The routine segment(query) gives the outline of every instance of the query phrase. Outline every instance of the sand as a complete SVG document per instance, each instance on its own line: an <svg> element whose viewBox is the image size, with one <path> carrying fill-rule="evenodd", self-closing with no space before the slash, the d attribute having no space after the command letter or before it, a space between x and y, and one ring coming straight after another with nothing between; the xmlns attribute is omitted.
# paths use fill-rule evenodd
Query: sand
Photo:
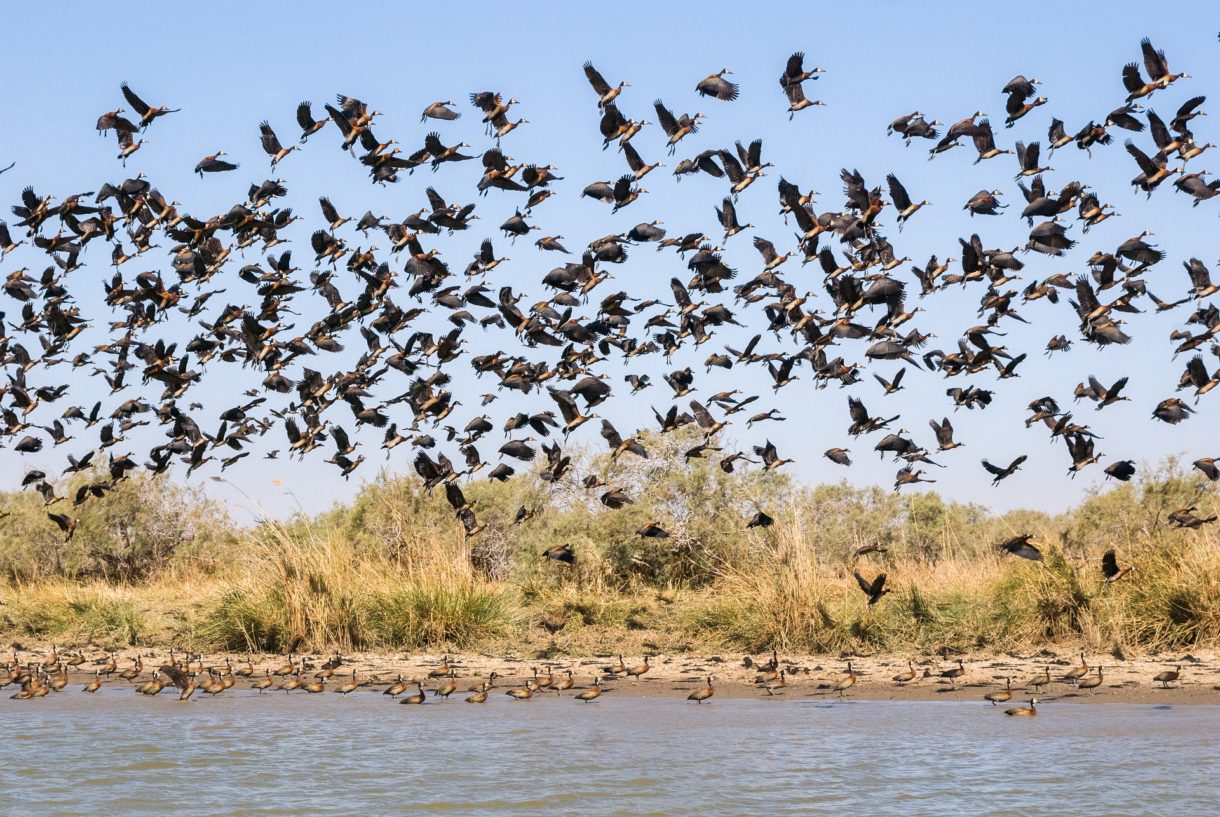
<svg viewBox="0 0 1220 817"><path fill-rule="evenodd" d="M1014 703L1036 695L1041 702L1156 704L1220 704L1220 659L1212 652L1122 659L1112 655L1084 653L1092 676L1101 665L1104 682L1093 690L1077 689L1063 674L1080 664L1080 651L1044 650L1029 654L925 656L885 655L841 657L779 654L779 667L785 670L785 685L770 692L755 681L770 656L753 656L747 668L743 655L707 655L651 656L649 670L636 682L609 672L618 656L554 658L546 661L508 655L448 654L461 694L494 672L496 690L522 685L536 667L544 676L549 668L557 681L571 671L576 685L565 696L591 686L595 675L601 677L604 691L618 696L683 697L706 686L706 676L714 675L715 698L760 698L774 700L839 698L835 685L845 678L848 660L857 679L842 695L855 700L984 701L985 694L1003 689L1006 676L1011 678ZM443 663L444 655L382 652L344 655L334 677L345 681L354 668L359 681L367 688L381 690L400 674L410 682L421 681L427 690L443 683L430 675ZM226 658L239 670L252 663L255 679L286 664L286 655L204 655L203 667L224 669ZM116 654L120 672L132 665L137 654L143 659L145 679L154 668L168 661L167 650L132 648ZM82 648L87 662L70 670L68 691L86 682L106 656L99 649ZM17 656L22 663L49 660L50 646L23 645ZM1181 678L1167 689L1152 678L1181 664ZM308 679L321 668L328 655L303 655ZM1047 669L1052 680L1038 693L1026 684ZM900 684L891 679L908 670L908 659L918 675L914 681ZM951 682L939 674L955 667L961 658L965 674ZM623 656L627 668L641 665L643 656ZM119 687L131 685L115 676L107 685ZM235 688L247 687L250 681L240 678Z"/></svg>

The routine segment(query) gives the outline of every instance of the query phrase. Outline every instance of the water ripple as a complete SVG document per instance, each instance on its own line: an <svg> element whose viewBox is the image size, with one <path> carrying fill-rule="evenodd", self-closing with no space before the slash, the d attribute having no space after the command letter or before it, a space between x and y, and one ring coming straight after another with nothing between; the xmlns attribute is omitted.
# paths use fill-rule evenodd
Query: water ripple
<svg viewBox="0 0 1220 817"><path fill-rule="evenodd" d="M1037 719L1012 721L991 707L959 702L787 702L728 700L697 707L672 699L609 698L587 708L565 700L491 701L477 708L458 702L399 708L370 693L350 697L235 694L184 704L163 697L148 701L116 688L88 698L61 695L37 702L0 701L8 749L0 759L0 815L162 815L167 804L180 804L192 813L243 816L372 814L533 815L544 813L650 815L701 815L845 813L964 814L1022 817L1078 812L1114 815L1211 814L1220 798L1213 759L1220 707L1042 706Z"/></svg>

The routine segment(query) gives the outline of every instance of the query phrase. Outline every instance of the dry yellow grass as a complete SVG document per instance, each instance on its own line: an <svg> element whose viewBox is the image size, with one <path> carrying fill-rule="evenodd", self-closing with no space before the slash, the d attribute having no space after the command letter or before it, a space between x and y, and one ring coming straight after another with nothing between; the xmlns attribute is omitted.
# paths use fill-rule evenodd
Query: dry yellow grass
<svg viewBox="0 0 1220 817"><path fill-rule="evenodd" d="M636 486L638 504L610 513L576 488L550 488L525 476L506 485L470 484L464 489L489 528L473 540L465 539L442 495L430 496L412 478L384 477L366 487L353 505L286 522L269 521L247 531L216 530L143 576L122 581L88 566L100 544L82 540L71 568L31 560L3 561L19 544L11 525L0 540L0 564L7 564L8 581L0 584L0 633L12 638L112 646L173 643L185 648L269 651L504 647L547 653L595 653L626 646L675 652L725 649L878 652L953 648L1025 649L1046 644L1078 644L1094 650L1154 651L1220 644L1220 525L1180 531L1164 524L1169 509L1194 504L1202 515L1216 512L1216 493L1168 464L1141 481L1096 494L1068 513L1053 517L1024 511L998 516L928 494L900 495L839 485L799 488L771 474L726 475L707 463L677 468L684 440L669 434L647 462L617 464L595 457L581 468L614 475L615 484ZM1000 555L994 543L1022 531L1033 533L1046 558L1042 564ZM854 568L870 579L885 571L891 592L870 608L852 576ZM1103 584L1099 558L1112 547L1134 572L1112 586ZM546 547L572 542L577 564L559 564L539 556ZM746 530L742 520L764 505L776 521L770 528ZM634 530L652 519L671 533L667 539L639 539ZM518 527L511 519L520 504L543 509L536 519ZM135 514L140 494L133 491L124 513ZM858 559L851 554L864 544L877 548Z"/></svg>

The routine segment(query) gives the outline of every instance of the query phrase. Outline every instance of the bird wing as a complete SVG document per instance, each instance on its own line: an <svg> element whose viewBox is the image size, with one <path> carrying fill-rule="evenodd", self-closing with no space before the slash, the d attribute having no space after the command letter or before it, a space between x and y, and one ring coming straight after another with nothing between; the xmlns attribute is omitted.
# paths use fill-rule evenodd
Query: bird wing
<svg viewBox="0 0 1220 817"><path fill-rule="evenodd" d="M660 126L667 135L673 136L679 127L677 121L672 113L663 103L659 98L654 101L654 108L657 115Z"/></svg>
<svg viewBox="0 0 1220 817"><path fill-rule="evenodd" d="M313 117L311 111L311 103L308 101L303 101L297 105L296 114L296 121L303 130L309 130L316 122Z"/></svg>
<svg viewBox="0 0 1220 817"><path fill-rule="evenodd" d="M1143 88L1144 83L1139 71L1139 66L1135 63L1127 63L1122 70L1122 80L1125 87L1129 92L1134 93Z"/></svg>
<svg viewBox="0 0 1220 817"><path fill-rule="evenodd" d="M584 73L594 90L598 93L599 97L603 96L611 91L611 87L600 73L596 69L591 62L586 62L583 66Z"/></svg>
<svg viewBox="0 0 1220 817"><path fill-rule="evenodd" d="M1128 153L1135 159L1141 170L1147 176L1152 176L1157 173L1159 169L1155 163L1141 150L1129 140L1125 142L1125 147Z"/></svg>
<svg viewBox="0 0 1220 817"><path fill-rule="evenodd" d="M685 287L678 278L672 278L670 283L673 294L678 305L685 308L691 305L691 301L688 293Z"/></svg>
<svg viewBox="0 0 1220 817"><path fill-rule="evenodd" d="M262 146L265 152L273 156L279 153L282 147L278 138L269 124L265 119L259 125Z"/></svg>
<svg viewBox="0 0 1220 817"><path fill-rule="evenodd" d="M1150 78L1154 81L1158 80L1165 76L1168 72L1166 57L1163 50L1156 50L1148 38L1143 38L1140 44L1145 68Z"/></svg>
<svg viewBox="0 0 1220 817"><path fill-rule="evenodd" d="M124 82L120 87L124 96L133 109L137 111L142 117L151 107L146 103Z"/></svg>
<svg viewBox="0 0 1220 817"><path fill-rule="evenodd" d="M911 206L911 199L906 189L894 174L891 173L886 176L890 192L895 208L901 211Z"/></svg>
<svg viewBox="0 0 1220 817"><path fill-rule="evenodd" d="M785 78L794 78L804 73L803 66L804 53L798 51L789 56L786 65L784 74Z"/></svg>

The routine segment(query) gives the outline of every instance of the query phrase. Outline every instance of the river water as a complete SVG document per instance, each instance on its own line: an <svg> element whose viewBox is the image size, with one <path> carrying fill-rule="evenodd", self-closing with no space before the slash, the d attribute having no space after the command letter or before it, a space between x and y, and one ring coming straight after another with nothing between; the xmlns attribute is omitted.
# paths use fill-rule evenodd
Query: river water
<svg viewBox="0 0 1220 817"><path fill-rule="evenodd" d="M404 707L368 690L350 696L230 692L215 699L178 703L168 692L151 700L115 686L90 697L73 688L34 702L0 699L0 815L361 815L739 815L1175 815L1220 815L1220 707L1042 704L1036 718L1015 719L976 703L771 700L714 700L701 706L680 699L615 697L613 693L590 705L552 696L519 703L494 690L489 704L443 703Z"/></svg>

